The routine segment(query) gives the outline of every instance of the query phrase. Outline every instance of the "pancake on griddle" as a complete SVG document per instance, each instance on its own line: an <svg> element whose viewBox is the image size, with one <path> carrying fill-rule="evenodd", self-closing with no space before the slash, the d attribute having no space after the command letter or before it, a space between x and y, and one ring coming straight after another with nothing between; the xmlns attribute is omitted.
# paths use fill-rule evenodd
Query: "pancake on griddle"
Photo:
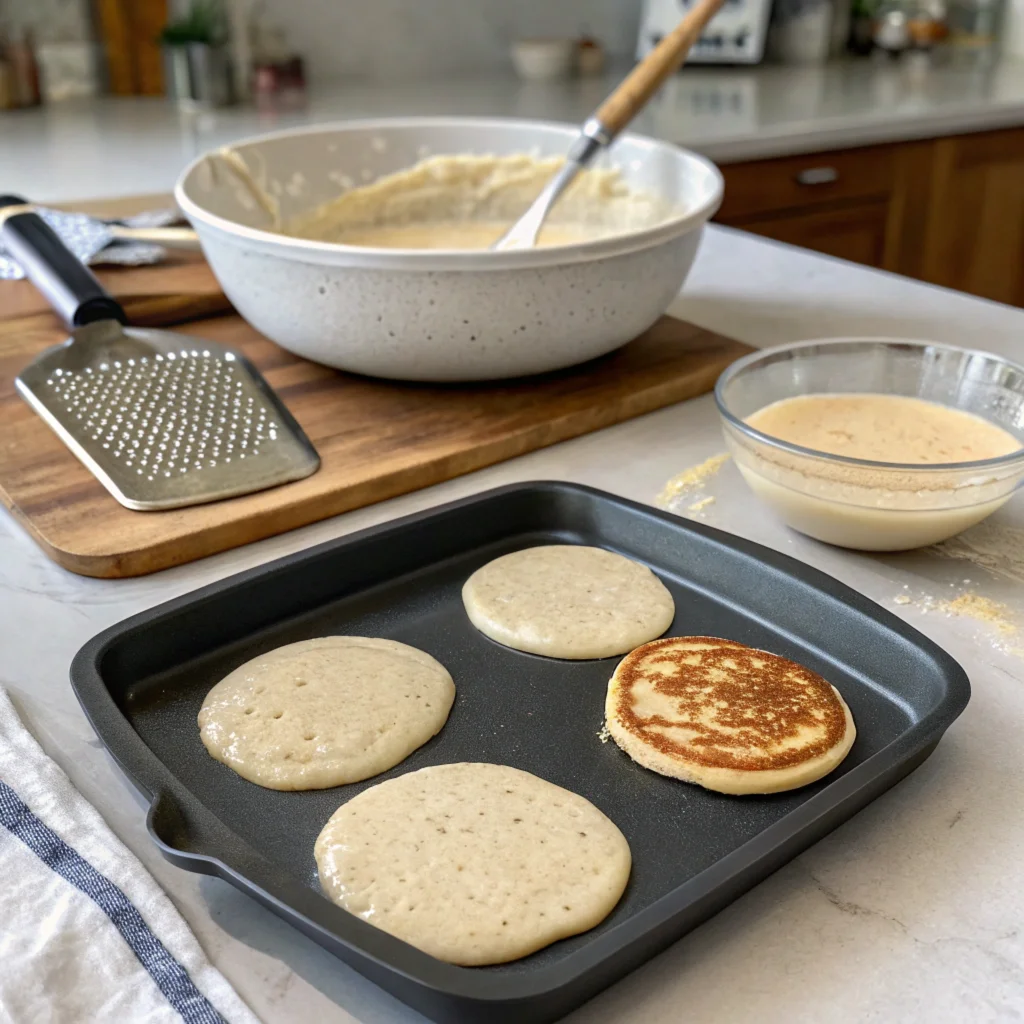
<svg viewBox="0 0 1024 1024"><path fill-rule="evenodd" d="M857 735L851 713L838 691L823 678L796 662L728 640L709 637L660 638L635 649L620 662L609 684L606 703L606 723L609 734L632 759L656 772L727 794L762 794L794 789L816 781L836 768L848 753Z"/></svg>
<svg viewBox="0 0 1024 1024"><path fill-rule="evenodd" d="M562 544L533 546L500 556L475 571L464 584L462 595L468 618L481 633L504 646L540 656L577 660L605 658L624 654L639 645L662 635L671 624L676 610L671 593L648 567L615 552L591 546Z"/></svg>
<svg viewBox="0 0 1024 1024"><path fill-rule="evenodd" d="M504 963L597 926L618 903L630 875L631 855L627 840L613 822L585 798L521 770L488 763L455 763L431 766L378 783L347 801L333 814L315 842L314 853L324 893L354 915L438 958L467 967Z"/></svg>
<svg viewBox="0 0 1024 1024"><path fill-rule="evenodd" d="M390 639L350 636L328 636L291 643L261 654L235 669L208 692L199 713L200 738L210 754L247 780L270 789L286 791L330 788L366 779L398 764L443 728L456 695L451 674L428 653Z"/></svg>

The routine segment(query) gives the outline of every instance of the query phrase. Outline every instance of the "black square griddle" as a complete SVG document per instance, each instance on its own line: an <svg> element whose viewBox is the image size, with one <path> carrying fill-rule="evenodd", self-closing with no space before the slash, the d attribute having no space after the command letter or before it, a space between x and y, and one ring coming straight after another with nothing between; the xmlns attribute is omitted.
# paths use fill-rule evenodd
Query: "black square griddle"
<svg viewBox="0 0 1024 1024"><path fill-rule="evenodd" d="M77 654L70 672L75 691L93 727L124 771L152 799L147 826L165 857L184 869L220 876L248 893L391 993L438 1022L538 1023L557 1019L674 941L816 841L922 763L969 700L969 682L958 664L922 635L851 589L800 562L731 535L589 488L561 483L530 483L506 487L358 533L234 576L128 619L96 636ZM759 647L801 662L833 682L850 706L859 732L851 753L835 772L805 789L765 797L729 797L660 776L633 763L613 742L601 742L605 690L617 659L575 662L546 659L503 648L473 629L463 609L459 590L472 571L499 554L542 543L586 543L614 550L649 565L673 593L678 613L668 635L713 635ZM467 969L443 963L343 911L321 895L313 853L314 839L336 808L371 784L425 766L460 761L496 762L524 769L588 798L620 826L633 852L633 873L621 903L599 927L507 965ZM449 668L457 687L456 703L442 732L392 770L365 782L323 791L288 793L268 790L247 782L206 754L195 716L209 688L241 662L286 643L333 633L387 637L422 648Z"/></svg>

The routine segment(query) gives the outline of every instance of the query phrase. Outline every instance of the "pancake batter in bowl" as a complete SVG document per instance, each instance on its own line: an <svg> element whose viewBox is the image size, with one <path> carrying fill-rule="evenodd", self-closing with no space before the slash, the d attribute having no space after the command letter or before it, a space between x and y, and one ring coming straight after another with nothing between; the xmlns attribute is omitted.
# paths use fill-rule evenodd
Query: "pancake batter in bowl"
<svg viewBox="0 0 1024 1024"><path fill-rule="evenodd" d="M560 157L540 159L525 154L508 156L443 155L426 159L410 168L386 176L369 185L353 189L334 200L284 223L281 232L295 237L362 247L440 250L487 250L523 213L563 162ZM583 171L555 207L538 240L538 246L568 246L651 227L680 212L664 200L629 188L616 170Z"/></svg>
<svg viewBox="0 0 1024 1024"><path fill-rule="evenodd" d="M502 237L511 223L495 223L487 221L436 221L394 225L390 224L364 226L345 229L333 240L347 245L378 248L468 250L486 250ZM603 236L585 225L548 224L543 227L537 241L537 246L558 246L582 243Z"/></svg>
<svg viewBox="0 0 1024 1024"><path fill-rule="evenodd" d="M783 399L746 416L746 424L770 436L823 454L819 456L781 450L727 429L726 436L740 472L755 493L778 511L789 526L822 541L859 550L896 551L925 546L946 539L984 519L1008 500L1019 471L1012 463L971 468L971 464L1021 453L1021 444L1011 433L975 414L913 397L882 394L814 394ZM863 462L831 460L829 454Z"/></svg>
<svg viewBox="0 0 1024 1024"><path fill-rule="evenodd" d="M1022 448L1016 438L1001 428L971 413L912 397L882 394L814 394L787 398L759 410L745 419L751 427L784 441L821 452L870 461L922 465L978 461L1010 454Z"/></svg>

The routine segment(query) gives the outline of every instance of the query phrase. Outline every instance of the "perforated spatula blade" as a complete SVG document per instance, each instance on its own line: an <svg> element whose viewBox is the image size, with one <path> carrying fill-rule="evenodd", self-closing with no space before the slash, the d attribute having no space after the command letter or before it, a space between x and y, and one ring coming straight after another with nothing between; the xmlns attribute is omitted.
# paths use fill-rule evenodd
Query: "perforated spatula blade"
<svg viewBox="0 0 1024 1024"><path fill-rule="evenodd" d="M299 425L253 365L243 355L217 343L167 331L125 327L123 310L39 217L15 197L0 197L0 238L72 330L70 339L45 351L17 377L17 389L106 488L123 506L142 511L176 508L245 494L306 477L319 467L319 457Z"/></svg>

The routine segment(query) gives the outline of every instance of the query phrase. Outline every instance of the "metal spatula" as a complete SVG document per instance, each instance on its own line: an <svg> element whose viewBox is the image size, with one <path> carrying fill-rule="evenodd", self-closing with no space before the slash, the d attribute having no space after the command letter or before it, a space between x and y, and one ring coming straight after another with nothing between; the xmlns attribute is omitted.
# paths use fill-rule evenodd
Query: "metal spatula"
<svg viewBox="0 0 1024 1024"><path fill-rule="evenodd" d="M216 343L166 331L125 327L125 312L34 212L18 197L0 195L0 239L72 331L70 339L43 352L16 380L20 393L119 502L131 509L147 511L186 506L244 494L307 477L319 467L319 457L305 434L253 365L241 354Z"/></svg>

